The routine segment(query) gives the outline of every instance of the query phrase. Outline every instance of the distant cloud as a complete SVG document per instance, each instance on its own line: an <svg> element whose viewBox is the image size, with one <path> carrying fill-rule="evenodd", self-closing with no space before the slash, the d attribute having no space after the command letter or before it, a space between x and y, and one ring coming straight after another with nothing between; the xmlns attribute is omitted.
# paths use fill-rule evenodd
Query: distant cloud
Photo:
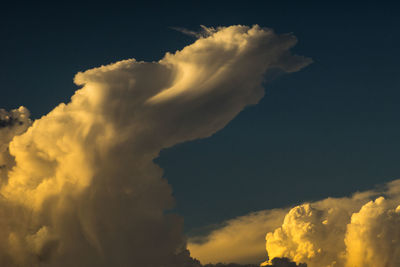
<svg viewBox="0 0 400 267"><path fill-rule="evenodd" d="M272 231L281 225L284 218L289 209L276 209L274 210L269 210L253 213L224 222L223 226L204 237L193 237L188 239L188 247L193 257L200 259L203 264L209 263L228 262L232 262L246 264L250 263L259 264L266 259L265 242L265 233Z"/></svg>
<svg viewBox="0 0 400 267"><path fill-rule="evenodd" d="M188 29L180 27L169 27L172 29L182 33L189 36L197 38L205 38L213 34L218 30L223 28L221 27L217 29L216 29L212 27L207 27L203 25L200 25L201 30L197 31L188 30Z"/></svg>
<svg viewBox="0 0 400 267"><path fill-rule="evenodd" d="M189 239L188 247L192 250L192 255L202 261L209 261L213 262L224 261L228 262L238 259L241 248L254 248L262 245L259 237L266 234L266 249L270 259L286 257L298 263L304 262L310 267L349 267L360 266L391 267L400 266L400 180L396 180L385 185L384 189L357 193L350 197L340 198L328 198L317 202L307 203L294 207L288 211L287 209L259 212L228 221L225 226L212 232L208 236L202 237L206 241L202 243L194 243L195 238ZM204 251L211 251L216 248L220 251L231 251L231 253L214 254L214 259ZM253 255L254 260L266 255L266 251L254 250L258 253ZM266 213L272 216L261 216ZM274 227L278 222L279 226Z"/></svg>
<svg viewBox="0 0 400 267"><path fill-rule="evenodd" d="M275 258L267 265L264 266L275 267L307 267L307 265L303 263L297 264L296 263L291 261L287 258ZM260 265L252 264L246 264L242 265L233 263L227 264L217 263L219 264L208 264L203 266L206 267L257 267Z"/></svg>
<svg viewBox="0 0 400 267"><path fill-rule="evenodd" d="M189 250L184 250L175 257L171 263L170 267L228 267L259 267L261 264L248 264L228 263L224 263L208 264L202 265L198 260L191 257ZM308 267L305 263L296 264L296 263L287 258L275 258L266 266L273 267Z"/></svg>
<svg viewBox="0 0 400 267"><path fill-rule="evenodd" d="M297 71L309 64L312 60L291 54L288 50L296 44L296 39L291 35L277 35L271 30L258 27L233 26L208 29L209 33L175 54L167 53L159 62L141 62L131 59L77 73L75 83L82 86L72 97L70 103L59 105L47 115L30 124L28 111L22 107L9 113L0 111L1 165L0 209L0 266L77 266L107 266L174 267L193 263L185 253L186 241L182 231L182 219L176 215L164 212L173 207L174 202L168 182L162 178L162 170L153 161L162 149L190 140L207 137L221 129L245 107L257 103L265 93L262 84L264 75L277 68L286 73Z"/></svg>
<svg viewBox="0 0 400 267"><path fill-rule="evenodd" d="M400 260L400 216L399 212L400 196L400 179L386 185L386 189L382 191L374 190L356 194L352 198L328 199L314 203L302 205L294 208L287 214L281 227L266 235L266 247L270 257L289 257L297 261L306 262L309 267L330 266L344 266L348 267L356 266L392 267L399 266Z"/></svg>

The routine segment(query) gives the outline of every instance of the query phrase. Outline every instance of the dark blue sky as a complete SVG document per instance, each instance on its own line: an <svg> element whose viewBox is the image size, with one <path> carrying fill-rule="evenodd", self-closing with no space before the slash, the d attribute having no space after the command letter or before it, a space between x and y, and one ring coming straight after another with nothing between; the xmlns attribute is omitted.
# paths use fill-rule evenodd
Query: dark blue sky
<svg viewBox="0 0 400 267"><path fill-rule="evenodd" d="M194 40L168 27L182 27L196 31L200 24L211 26L240 24L257 24L275 29L278 33L292 32L300 40L294 51L298 54L313 58L314 63L298 73L280 77L266 86L266 96L257 106L249 107L224 129L210 138L180 145L162 152L157 162L165 169L165 176L172 185L177 202L177 211L185 217L187 231L191 232L206 225L220 222L225 219L262 209L280 207L331 196L343 196L400 177L399 151L400 145L399 107L400 87L400 30L399 6L391 2L355 1L351 4L337 1L222 1L149 1L141 3L119 3L112 1L106 3L17 3L13 6L3 5L0 10L0 85L1 90L0 107L9 109L24 105L30 109L34 118L44 115L60 102L67 102L77 87L72 82L75 72L132 57L141 60L159 60L166 51L176 51Z"/></svg>

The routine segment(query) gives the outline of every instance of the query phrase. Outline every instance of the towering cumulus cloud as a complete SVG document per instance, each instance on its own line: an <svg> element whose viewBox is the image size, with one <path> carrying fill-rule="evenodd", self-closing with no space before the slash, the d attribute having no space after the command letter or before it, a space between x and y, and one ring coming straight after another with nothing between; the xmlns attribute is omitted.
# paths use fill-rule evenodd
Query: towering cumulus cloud
<svg viewBox="0 0 400 267"><path fill-rule="evenodd" d="M145 267L178 266L185 255L186 240L182 234L182 218L164 211L172 208L174 203L168 183L162 176L162 170L152 162L158 155L160 150L185 141L207 137L222 128L246 106L257 103L263 95L263 76L270 71L295 72L310 63L309 59L289 54L289 50L297 41L292 35L277 35L271 30L258 27L234 26L210 29L191 45L173 54L167 53L159 62L140 62L130 59L78 73L75 78L75 84L82 86L72 97L70 103L59 105L47 115L31 123L27 109L23 108L9 112L0 111L0 173L1 177L0 200L0 266L138 266Z"/></svg>
<svg viewBox="0 0 400 267"><path fill-rule="evenodd" d="M285 217L282 226L267 234L266 239L267 250L270 257L289 257L295 260L308 263L308 267L333 266L341 266L352 267L360 266L391 267L400 266L400 179L386 185L386 189L382 191L377 190L356 194L352 198L328 199L314 203L301 205L292 209Z"/></svg>
<svg viewBox="0 0 400 267"><path fill-rule="evenodd" d="M262 211L230 220L221 228L214 231L199 241L199 237L189 239L189 247L193 256L204 262L232 261L245 263L250 261L246 254L242 254L242 248L256 248L261 246L265 235L267 253L258 249L251 249L253 252L252 259L259 259L268 254L270 260L265 263L265 265L272 263L275 258L288 258L293 260L297 263L306 263L308 267L393 267L400 266L400 180L395 180L382 188L354 194L350 197L340 198L329 198L311 203L307 203L288 209ZM212 251L226 251L219 255Z"/></svg>

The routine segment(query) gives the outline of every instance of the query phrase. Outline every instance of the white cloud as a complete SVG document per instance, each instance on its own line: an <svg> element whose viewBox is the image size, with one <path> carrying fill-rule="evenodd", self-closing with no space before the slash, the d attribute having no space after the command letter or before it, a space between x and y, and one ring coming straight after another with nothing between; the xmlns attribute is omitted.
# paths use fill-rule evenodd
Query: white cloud
<svg viewBox="0 0 400 267"><path fill-rule="evenodd" d="M168 53L159 62L138 62L132 59L85 71L76 75L75 82L83 87L73 95L70 103L60 105L26 129L29 123L26 109L20 107L18 115L25 118L21 127L27 132L22 132L7 122L0 129L2 152L12 159L12 164L3 169L0 205L0 266L137 266L146 267L175 266L185 248L185 238L182 233L182 218L164 212L174 206L170 187L162 175L162 171L153 161L158 155L160 150L178 143L209 136L222 128L246 106L257 103L263 95L262 81L265 73L277 69L286 72L296 71L310 63L309 59L290 55L289 50L297 41L292 35L277 35L270 30L257 27L234 26L212 30L209 35L173 54Z"/></svg>

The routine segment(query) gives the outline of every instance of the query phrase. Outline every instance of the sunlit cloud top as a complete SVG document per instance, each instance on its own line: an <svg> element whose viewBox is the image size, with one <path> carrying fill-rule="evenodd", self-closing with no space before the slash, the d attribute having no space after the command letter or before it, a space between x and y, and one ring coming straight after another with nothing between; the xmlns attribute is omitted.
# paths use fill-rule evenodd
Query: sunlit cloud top
<svg viewBox="0 0 400 267"><path fill-rule="evenodd" d="M177 266L177 260L185 256L186 243L182 230L182 219L176 215L164 212L173 207L174 202L168 182L162 178L162 170L153 161L162 149L183 142L209 136L222 128L248 105L256 104L264 94L262 83L265 75L270 71L292 72L297 71L311 63L310 59L293 55L288 51L297 43L293 35L277 35L272 30L259 27L231 26L211 29L192 44L174 53L167 53L159 62L140 62L130 59L78 73L75 77L75 83L81 86L67 104L61 103L49 113L31 124L28 111L22 107L9 113L1 111L0 138L1 193L0 204L0 266L38 266L45 263L51 266L140 266L144 267Z"/></svg>

